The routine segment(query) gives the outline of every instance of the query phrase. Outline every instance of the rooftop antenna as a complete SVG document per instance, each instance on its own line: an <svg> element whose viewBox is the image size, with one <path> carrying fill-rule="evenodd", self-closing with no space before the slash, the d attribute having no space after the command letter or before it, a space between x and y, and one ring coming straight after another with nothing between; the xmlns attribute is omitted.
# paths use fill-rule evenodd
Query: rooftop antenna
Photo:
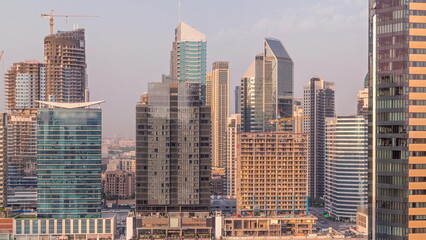
<svg viewBox="0 0 426 240"><path fill-rule="evenodd" d="M181 4L180 0L178 2L178 21L180 24L181 20Z"/></svg>

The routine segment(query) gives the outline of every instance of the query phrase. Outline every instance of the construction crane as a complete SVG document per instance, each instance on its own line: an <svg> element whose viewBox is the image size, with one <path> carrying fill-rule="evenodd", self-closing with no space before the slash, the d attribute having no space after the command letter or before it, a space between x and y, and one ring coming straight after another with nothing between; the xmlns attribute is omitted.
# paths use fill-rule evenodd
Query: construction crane
<svg viewBox="0 0 426 240"><path fill-rule="evenodd" d="M97 17L99 16L87 15L54 15L55 10L51 10L51 13L49 14L41 14L41 17L49 18L50 32L51 35L53 35L54 31L54 17L66 17L64 18L73 17Z"/></svg>
<svg viewBox="0 0 426 240"><path fill-rule="evenodd" d="M273 124L274 123L280 123L285 121L289 121L300 120L310 118L307 116L300 116L298 117L282 118L273 120L269 120L269 123ZM281 131L282 129L282 128L281 124L278 124L278 131Z"/></svg>

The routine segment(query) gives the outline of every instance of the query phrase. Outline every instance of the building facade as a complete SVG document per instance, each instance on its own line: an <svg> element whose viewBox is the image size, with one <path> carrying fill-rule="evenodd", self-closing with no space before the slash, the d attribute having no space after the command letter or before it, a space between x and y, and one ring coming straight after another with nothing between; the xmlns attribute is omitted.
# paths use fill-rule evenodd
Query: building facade
<svg viewBox="0 0 426 240"><path fill-rule="evenodd" d="M371 175L369 195L369 230L371 239L426 239L426 222L424 217L426 210L426 171L424 170L426 162L426 80L426 60L425 56L426 34L426 2L422 0L388 1L379 0L370 0L369 31L369 93L371 102L370 121L371 129L369 171Z"/></svg>
<svg viewBox="0 0 426 240"><path fill-rule="evenodd" d="M136 177L136 198L137 212L198 211L209 211L210 197L211 151L211 122L210 107L202 105L200 97L200 83L190 82L173 82L150 83L148 94L142 97L136 108L137 133L136 148L136 164L137 168Z"/></svg>
<svg viewBox="0 0 426 240"><path fill-rule="evenodd" d="M188 81L193 82L200 82L202 86L206 86L206 69L207 43L205 35L189 25L181 21L175 30L175 39L172 46L170 65L170 76L172 80Z"/></svg>
<svg viewBox="0 0 426 240"><path fill-rule="evenodd" d="M308 117L304 119L303 128L305 133L308 133L309 174L309 196L312 198L320 198L324 196L324 187L325 171L324 167L325 157L325 130L326 118L335 117L335 90L334 83L325 81L324 79L317 77L312 77L308 83L304 85L304 96L303 100L304 106L304 116Z"/></svg>
<svg viewBox="0 0 426 240"><path fill-rule="evenodd" d="M29 60L24 62L16 63L9 69L5 75L5 93L6 101L5 105L7 110L25 109L34 109L38 108L38 104L36 101L45 99L45 65L34 60Z"/></svg>
<svg viewBox="0 0 426 240"><path fill-rule="evenodd" d="M234 90L234 113L236 114L240 114L241 112L241 86L236 86Z"/></svg>
<svg viewBox="0 0 426 240"><path fill-rule="evenodd" d="M116 198L119 199L129 199L134 198L135 194L135 173L123 170L116 170L114 171L108 171L103 174L102 175L103 193L105 194L105 198L110 199Z"/></svg>
<svg viewBox="0 0 426 240"><path fill-rule="evenodd" d="M359 91L358 90L357 107L357 115L362 116L364 116L367 120L368 118L368 98L369 94L368 93L368 88L366 88Z"/></svg>
<svg viewBox="0 0 426 240"><path fill-rule="evenodd" d="M101 149L102 139L101 135L102 117L101 108L89 108L91 105L100 105L102 101L87 103L64 103L42 102L48 108L39 108L37 118L37 213L39 218L101 218L101 211L102 186L101 179Z"/></svg>
<svg viewBox="0 0 426 240"><path fill-rule="evenodd" d="M263 53L256 56L254 61L242 78L241 83L241 109L244 132L270 132L278 130L278 124L286 124L275 121L281 118L293 117L293 85L294 81L293 66L293 62L287 51L278 39L269 38L265 38L263 42Z"/></svg>
<svg viewBox="0 0 426 240"><path fill-rule="evenodd" d="M275 132L273 133L238 133L237 144L237 185L236 189L237 201L237 213L243 215L259 216L260 215L268 216L289 215L308 215L308 170L307 147L307 135L302 133L301 134L291 133Z"/></svg>
<svg viewBox="0 0 426 240"><path fill-rule="evenodd" d="M362 116L338 116L335 118L328 118L326 124L326 146L325 177L325 208L329 215L339 220L349 220L355 222L358 205L367 205L368 189L368 124L366 119Z"/></svg>
<svg viewBox="0 0 426 240"><path fill-rule="evenodd" d="M36 190L37 186L37 118L37 109L23 109L21 110L10 110L7 116L7 161L7 205L13 208L35 208L37 201L37 194Z"/></svg>
<svg viewBox="0 0 426 240"><path fill-rule="evenodd" d="M226 154L227 141L226 130L227 119L230 114L230 71L228 62L214 62L210 78L207 84L207 95L208 103L211 107L212 125L212 149L213 167L226 169Z"/></svg>
<svg viewBox="0 0 426 240"><path fill-rule="evenodd" d="M241 114L232 114L227 121L227 153L226 151L227 156L226 175L227 175L226 180L227 180L226 185L226 193L228 196L235 197L236 191L236 183L237 153L236 155L237 147L237 135L241 130Z"/></svg>
<svg viewBox="0 0 426 240"><path fill-rule="evenodd" d="M85 97L88 96L86 72L85 37L84 28L71 31L59 31L58 33L46 36L44 40L45 79L45 100L55 102L84 102L89 100Z"/></svg>

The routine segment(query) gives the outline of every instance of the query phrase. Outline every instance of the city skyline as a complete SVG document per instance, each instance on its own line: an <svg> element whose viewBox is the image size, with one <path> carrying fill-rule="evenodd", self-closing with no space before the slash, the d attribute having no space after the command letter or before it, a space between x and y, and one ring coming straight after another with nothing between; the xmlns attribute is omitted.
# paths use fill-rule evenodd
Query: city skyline
<svg viewBox="0 0 426 240"><path fill-rule="evenodd" d="M295 97L302 96L302 85L313 75L319 75L336 83L337 93L337 113L342 114L355 114L355 107L349 108L344 107L354 100L367 70L367 25L364 20L367 16L367 3L363 1L347 1L328 0L313 5L306 1L292 1L283 3L279 1L267 1L270 7L260 9L261 3L251 2L241 5L236 2L220 4L181 1L181 19L207 35L207 67L214 61L222 60L229 61L233 68L231 75L231 90L237 84L255 54L261 46L260 40L267 36L280 39L292 55L295 65ZM157 80L162 73L168 73L171 43L173 42L174 29L178 22L178 1L166 2L132 2L123 10L127 12L124 17L114 11L117 3L109 2L95 8L99 2L84 3L89 10L78 9L80 4L54 3L50 1L41 1L36 4L30 3L24 4L1 1L8 4L1 10L0 25L4 25L4 37L0 39L0 50L5 50L4 58L0 64L0 70L2 74L15 62L19 62L29 59L38 59L41 63L43 50L42 43L49 30L47 19L40 18L39 14L55 9L57 14L98 14L100 18L86 19L72 18L55 20L55 30L71 30L74 22L86 30L88 73L92 99L107 99L104 109L105 136L116 134L123 137L132 137L134 133L134 109L124 102L136 102L138 96L147 91L146 83ZM211 21L210 15L220 10L223 16L216 21ZM17 20L15 28L6 25L11 18ZM252 19L241 19L238 14L244 15L254 13ZM306 12L311 13L309 18L302 17ZM140 14L136 9L145 9L144 14ZM150 18L157 19L155 24L151 24ZM234 41L236 37L241 37L240 41ZM228 9L221 9L224 4ZM3 98L0 104L4 107ZM329 41L330 37L336 41ZM337 50L332 50L333 45Z"/></svg>

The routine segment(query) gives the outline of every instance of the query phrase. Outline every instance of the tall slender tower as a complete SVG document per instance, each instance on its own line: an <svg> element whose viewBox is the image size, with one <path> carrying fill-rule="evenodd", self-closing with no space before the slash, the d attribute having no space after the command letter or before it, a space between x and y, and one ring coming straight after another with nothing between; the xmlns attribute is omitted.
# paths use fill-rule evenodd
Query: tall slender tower
<svg viewBox="0 0 426 240"><path fill-rule="evenodd" d="M226 154L226 139L227 119L230 114L230 77L229 62L214 62L210 80L212 82L207 85L211 88L207 93L207 99L209 99L211 108L212 124L212 147L213 167L226 168L227 157Z"/></svg>
<svg viewBox="0 0 426 240"><path fill-rule="evenodd" d="M325 143L325 130L326 118L331 117L335 117L335 101L334 103L335 96L334 94L335 90L334 83L328 82L321 78L313 77L304 87L304 116L308 117L304 122L304 132L308 134L308 146L309 168L309 196L312 198L324 197L324 179Z"/></svg>
<svg viewBox="0 0 426 240"><path fill-rule="evenodd" d="M379 0L370 0L369 33L369 64L370 128L370 160L369 164L370 180L369 200L370 220L370 239L426 239L426 175L426 56L426 1L422 0L391 1Z"/></svg>
<svg viewBox="0 0 426 240"><path fill-rule="evenodd" d="M86 100L85 95L87 91L86 72L85 39L84 29L77 29L79 30L67 31L60 31L55 34L46 36L44 40L44 55L46 72L46 94L45 99L49 101L60 102L83 102Z"/></svg>
<svg viewBox="0 0 426 240"><path fill-rule="evenodd" d="M265 38L263 44L264 50L262 54L258 54L246 73L242 78L241 83L241 107L243 130L246 132L272 132L278 129L278 124L286 125L283 123L279 123L274 120L293 116L293 62L290 56L282 44L278 39L269 38ZM292 130L287 128L282 128L286 130Z"/></svg>
<svg viewBox="0 0 426 240"><path fill-rule="evenodd" d="M6 160L7 146L7 133L6 129L7 115L6 113L1 113L0 116L0 208L5 208L7 204L7 164Z"/></svg>

